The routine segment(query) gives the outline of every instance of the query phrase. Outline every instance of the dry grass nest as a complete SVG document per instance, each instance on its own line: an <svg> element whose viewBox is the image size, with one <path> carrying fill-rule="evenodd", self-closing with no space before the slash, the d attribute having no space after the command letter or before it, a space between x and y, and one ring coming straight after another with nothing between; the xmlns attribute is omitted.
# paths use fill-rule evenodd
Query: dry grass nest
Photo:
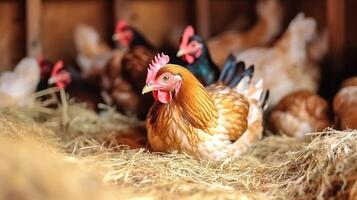
<svg viewBox="0 0 357 200"><path fill-rule="evenodd" d="M281 136L269 136L257 143L249 152L238 159L215 162L197 160L186 155L174 153L164 154L151 152L144 148L134 149L116 145L113 138L130 130L137 130L135 126L142 125L137 120L120 115L109 108L99 115L87 109L82 105L69 102L68 123L63 124L61 107L54 109L45 108L38 104L25 108L1 109L0 114L0 157L6 161L0 164L0 200L17 194L17 199L211 199L357 199L357 131L338 131L330 129L312 135L312 141L303 141Z"/></svg>

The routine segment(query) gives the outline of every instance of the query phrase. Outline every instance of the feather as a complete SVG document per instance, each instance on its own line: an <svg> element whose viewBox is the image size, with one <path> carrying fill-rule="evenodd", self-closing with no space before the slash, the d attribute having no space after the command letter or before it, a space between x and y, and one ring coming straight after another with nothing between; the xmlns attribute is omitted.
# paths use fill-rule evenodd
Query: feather
<svg viewBox="0 0 357 200"><path fill-rule="evenodd" d="M232 88L237 86L245 76L246 77L248 78L248 84L254 72L254 65L250 66L249 68L245 69L245 63L241 61L237 62L234 60L236 60L234 56L230 55L227 60L219 78L219 82L220 81L224 84Z"/></svg>
<svg viewBox="0 0 357 200"><path fill-rule="evenodd" d="M243 62L236 62L236 58L232 55L230 55L227 59L224 65L224 67L219 78L219 80L225 84L226 85L231 85L229 84L233 81L233 77L235 79L240 79L241 77L236 75L238 74L245 69L245 63Z"/></svg>

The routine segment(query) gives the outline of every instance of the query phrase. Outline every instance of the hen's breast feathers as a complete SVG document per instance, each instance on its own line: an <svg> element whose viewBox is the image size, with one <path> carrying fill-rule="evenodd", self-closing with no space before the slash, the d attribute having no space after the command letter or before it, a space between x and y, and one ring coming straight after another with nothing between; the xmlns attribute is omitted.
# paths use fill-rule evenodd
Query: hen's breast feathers
<svg viewBox="0 0 357 200"><path fill-rule="evenodd" d="M214 140L213 138L222 138L215 141L219 146L224 147L228 142L237 140L246 131L248 124L249 103L245 97L232 89L221 84L215 84L207 88L209 94L212 99L218 114L217 118L213 118L214 122L205 122L210 127L203 128L191 123L189 118L187 118L187 111L180 105L176 103L168 104L166 105L156 102L149 112L147 123L150 144L155 151L162 151L177 150L198 155L203 152L196 152L198 148L203 148L199 144ZM205 152L210 150L205 147L203 147ZM224 144L220 145L222 141Z"/></svg>

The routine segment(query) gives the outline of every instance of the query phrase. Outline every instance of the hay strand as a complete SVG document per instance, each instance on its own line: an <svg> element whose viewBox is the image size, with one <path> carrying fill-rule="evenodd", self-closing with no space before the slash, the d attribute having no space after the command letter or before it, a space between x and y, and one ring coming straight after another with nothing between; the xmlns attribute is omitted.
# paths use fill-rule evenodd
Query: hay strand
<svg viewBox="0 0 357 200"><path fill-rule="evenodd" d="M155 199L326 199L333 198L352 199L356 195L357 167L357 130L339 131L329 129L319 133L313 133L311 141L302 141L291 138L279 136L270 136L257 143L250 151L239 159L226 160L225 162L213 162L197 160L187 155L174 153L166 154L151 152L144 148L130 149L124 146L108 146L109 134L119 134L142 124L135 119L122 116L110 108L102 105L104 112L99 115L87 109L82 105L68 101L68 129L61 129L62 113L62 108L52 109L43 108L39 105L29 108L6 109L0 111L0 136L7 137L15 135L19 137L30 136L51 145L59 147L59 151L67 152L67 156L71 157L81 162L89 169L95 169L101 176L104 183L114 185L117 191L127 194L132 197Z"/></svg>

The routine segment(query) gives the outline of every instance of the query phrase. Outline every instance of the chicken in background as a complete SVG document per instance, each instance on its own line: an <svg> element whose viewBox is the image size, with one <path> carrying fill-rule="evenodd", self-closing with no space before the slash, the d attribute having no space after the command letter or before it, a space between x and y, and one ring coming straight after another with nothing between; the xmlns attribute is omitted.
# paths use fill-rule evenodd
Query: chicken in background
<svg viewBox="0 0 357 200"><path fill-rule="evenodd" d="M313 40L309 43L307 48L308 58L312 61L316 63L319 63L324 59L328 52L329 48L329 35L327 29L325 29L320 33L316 34Z"/></svg>
<svg viewBox="0 0 357 200"><path fill-rule="evenodd" d="M264 89L262 81L256 83L250 82L255 68L252 66L245 70L245 64L242 62L231 64L225 66L221 75L219 81L205 88L195 77L189 70L178 65L168 64L169 60L169 56L161 54L157 56L149 68L145 86L142 92L145 93L152 92L155 99L156 100L150 111L146 122L149 142L154 151L168 152L172 150L187 153L198 158L213 160L219 160L236 157L246 152L251 145L262 137L263 127L263 110L269 93Z"/></svg>
<svg viewBox="0 0 357 200"><path fill-rule="evenodd" d="M86 79L90 80L94 80L98 79L98 78L111 57L112 57L113 52L107 44L102 41L98 32L94 28L87 25L78 25L75 31L74 38L76 47L78 52L77 59L77 63L80 67L82 76Z"/></svg>
<svg viewBox="0 0 357 200"><path fill-rule="evenodd" d="M333 107L335 118L335 123L337 127L341 130L350 129L357 129L357 76L348 79L343 82L341 88L335 96L333 100Z"/></svg>
<svg viewBox="0 0 357 200"><path fill-rule="evenodd" d="M72 66L63 65L58 73L64 73L68 74L69 78L71 81L66 84L66 90L71 98L74 98L77 102L81 102L86 104L89 108L93 110L98 110L97 105L102 102L99 86L83 78L81 74ZM51 77L51 72L52 74L55 64L49 60L43 59L37 59L41 70L41 79L39 84L37 88L38 91L46 89L51 87L48 81ZM51 81L52 82L55 80Z"/></svg>
<svg viewBox="0 0 357 200"><path fill-rule="evenodd" d="M300 139L304 139L307 133L309 133L323 130L331 125L328 114L328 102L324 99L318 95L306 90L302 90L293 93L283 98L273 110L272 110L270 118L270 125L274 132L283 134Z"/></svg>
<svg viewBox="0 0 357 200"><path fill-rule="evenodd" d="M182 35L178 51L176 56L181 58L186 64L185 66L191 71L200 82L204 85L209 85L217 81L220 73L220 71L218 67L213 61L206 43L201 36L195 34L194 30L192 26L187 26L184 31Z"/></svg>
<svg viewBox="0 0 357 200"><path fill-rule="evenodd" d="M136 89L140 91L145 83L145 79L147 70L147 67L156 53L156 50L150 42L136 29L128 24L123 20L119 20L116 26L115 32L113 38L117 43L117 45L128 49L128 50L123 56L121 60L120 60L122 68L122 72L125 76L126 80ZM110 65L107 66L110 67Z"/></svg>
<svg viewBox="0 0 357 200"><path fill-rule="evenodd" d="M32 94L35 93L37 86L40 80L40 68L35 58L31 58L27 57L22 59L16 66L14 70L1 73L0 76L0 107L23 106L31 104L33 100L31 97Z"/></svg>
<svg viewBox="0 0 357 200"><path fill-rule="evenodd" d="M150 63L155 54L155 50L151 44L134 28L130 26L124 21L120 20L117 24L113 38L119 45L128 49L120 54L115 54L113 56L105 67L104 71L101 76L101 93L104 100L107 104L115 105L118 110L128 115L132 115L136 116L140 119L145 119L150 106L153 102L153 98L149 95L141 96L141 90L145 83L145 79L147 71L147 67Z"/></svg>
<svg viewBox="0 0 357 200"><path fill-rule="evenodd" d="M219 66L223 66L225 60L229 54L234 53L238 53L249 48L266 45L274 39L280 32L282 28L283 12L282 6L280 5L279 0L260 0L257 5L258 22L256 24L253 28L245 32L235 31L227 31L222 33L207 41L207 44L212 56L214 62Z"/></svg>
<svg viewBox="0 0 357 200"><path fill-rule="evenodd" d="M173 58L172 62L176 63L177 64L182 64L181 60L175 57L175 52L168 51L170 50L168 49L160 49L156 47L137 29L129 24L124 20L119 20L117 23L113 37L114 40L117 41L117 45L120 47L123 47L131 50L136 48L137 47L143 47L155 53L163 51L170 56L174 57ZM177 28L178 27L173 26L173 28Z"/></svg>
<svg viewBox="0 0 357 200"><path fill-rule="evenodd" d="M277 41L273 47L269 48L253 48L240 53L236 56L238 60L244 61L249 65L256 65L256 71L255 76L253 80L263 79L266 88L270 90L269 106L274 106L285 96L293 92L300 90L308 90L314 92L318 90L320 75L320 71L319 67L315 61L309 58L308 49L309 42L313 40L316 35L316 22L313 18L305 17L303 13L299 13L290 23L287 29L281 38Z"/></svg>
<svg viewBox="0 0 357 200"><path fill-rule="evenodd" d="M114 56L110 61L104 71L101 78L101 94L105 102L110 105L114 105L117 109L119 111L125 114L135 116L142 120L146 118L146 115L153 101L152 97L148 95L142 96L141 94L141 90L134 86L142 84L142 79L136 79L136 83L132 84L130 83L135 82L135 79L127 80L134 75L125 74L123 68L123 64L122 57ZM139 65L144 65L145 61L138 60L134 62Z"/></svg>
<svg viewBox="0 0 357 200"><path fill-rule="evenodd" d="M130 49L135 48L133 47L143 46L151 50L155 49L153 45L145 38L143 34L138 31L137 29L132 26L131 26L124 20L119 20L116 25L115 30L115 32L113 36L113 40L117 41L118 46Z"/></svg>

